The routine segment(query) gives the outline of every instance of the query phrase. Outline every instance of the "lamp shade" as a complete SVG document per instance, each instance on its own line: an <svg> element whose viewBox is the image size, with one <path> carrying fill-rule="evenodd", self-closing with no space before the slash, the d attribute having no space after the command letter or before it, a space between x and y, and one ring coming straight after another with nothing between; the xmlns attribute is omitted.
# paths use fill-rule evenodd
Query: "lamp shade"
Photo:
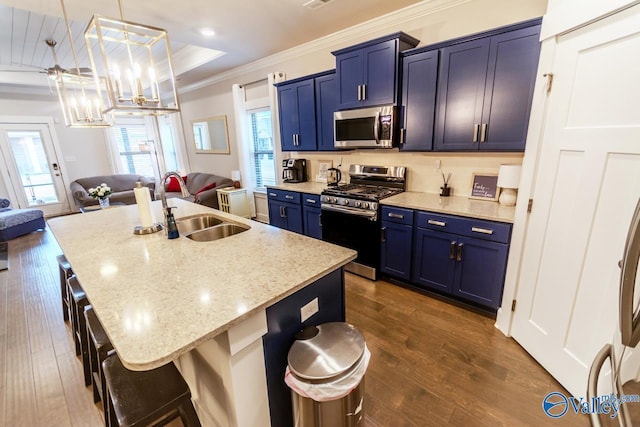
<svg viewBox="0 0 640 427"><path fill-rule="evenodd" d="M497 184L499 187L511 189L517 189L519 185L520 176L521 170L521 165L513 164L502 164L499 168L498 179Z"/></svg>
<svg viewBox="0 0 640 427"><path fill-rule="evenodd" d="M234 181L240 181L241 179L241 174L239 170L232 170L231 173L231 179Z"/></svg>

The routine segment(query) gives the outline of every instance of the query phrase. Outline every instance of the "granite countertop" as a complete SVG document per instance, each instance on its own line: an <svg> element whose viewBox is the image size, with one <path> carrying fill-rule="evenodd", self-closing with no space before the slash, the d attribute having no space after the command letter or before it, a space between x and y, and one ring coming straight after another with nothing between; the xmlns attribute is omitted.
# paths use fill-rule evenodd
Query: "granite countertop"
<svg viewBox="0 0 640 427"><path fill-rule="evenodd" d="M472 199L465 197L441 197L437 194L417 192L404 192L380 201L381 205L415 209L461 216L509 223L513 223L515 212L515 207L506 207L501 205L497 202Z"/></svg>
<svg viewBox="0 0 640 427"><path fill-rule="evenodd" d="M176 218L207 212L231 222L249 224L251 230L213 242L196 242L184 237L169 241L163 232L139 236L132 233L139 220L137 205L132 205L49 219L48 224L72 267L124 364L132 370L148 370L165 364L254 314L293 293L354 259L357 252L342 247L178 199L171 199L171 204L177 206ZM152 203L156 219L162 219L161 203L157 201Z"/></svg>
<svg viewBox="0 0 640 427"><path fill-rule="evenodd" d="M275 185L269 185L268 188L275 188L285 190L311 194L320 195L323 190L327 188L327 184L326 183L307 181L308 182L296 183L282 183Z"/></svg>

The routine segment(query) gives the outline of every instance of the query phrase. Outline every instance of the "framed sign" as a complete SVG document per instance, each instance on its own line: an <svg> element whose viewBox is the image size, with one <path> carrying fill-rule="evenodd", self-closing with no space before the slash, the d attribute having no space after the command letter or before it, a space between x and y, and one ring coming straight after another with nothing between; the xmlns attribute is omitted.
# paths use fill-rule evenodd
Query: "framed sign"
<svg viewBox="0 0 640 427"><path fill-rule="evenodd" d="M320 160L319 162L319 166L318 173L316 176L316 181L318 182L322 182L326 183L327 181L327 173L328 169L332 167L332 161L330 160Z"/></svg>
<svg viewBox="0 0 640 427"><path fill-rule="evenodd" d="M499 194L499 189L497 184L498 178L498 174L488 174L472 173L472 184L469 198L474 199L489 200L494 201L498 200Z"/></svg>

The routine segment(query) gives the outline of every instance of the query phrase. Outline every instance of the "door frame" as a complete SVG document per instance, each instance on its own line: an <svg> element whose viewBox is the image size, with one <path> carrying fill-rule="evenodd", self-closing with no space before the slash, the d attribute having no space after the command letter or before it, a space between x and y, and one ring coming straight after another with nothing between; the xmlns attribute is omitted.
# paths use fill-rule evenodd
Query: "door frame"
<svg viewBox="0 0 640 427"><path fill-rule="evenodd" d="M48 128L56 158L58 164L60 169L61 178L67 203L67 209L60 214L70 213L72 211L71 202L73 200L69 185L70 181L66 172L66 167L55 129L55 123L53 117L45 116L20 116L0 115L0 125L9 124L27 125L31 124L38 125L46 125ZM3 167L0 172L12 206L16 206L18 198L7 171ZM5 162L7 161L0 152L0 159Z"/></svg>

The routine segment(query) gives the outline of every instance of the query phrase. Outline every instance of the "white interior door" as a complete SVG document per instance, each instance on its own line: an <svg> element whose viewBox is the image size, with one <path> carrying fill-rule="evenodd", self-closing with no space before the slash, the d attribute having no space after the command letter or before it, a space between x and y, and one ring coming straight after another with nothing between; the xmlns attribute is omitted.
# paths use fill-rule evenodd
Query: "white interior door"
<svg viewBox="0 0 640 427"><path fill-rule="evenodd" d="M533 193L534 205L528 224L519 277L518 306L514 316L512 332L514 338L575 396L585 396L588 371L594 356L606 342L610 342L618 324L618 292L619 274L618 261L622 256L628 226L640 193L640 33L640 5L557 38L553 67L554 77Z"/></svg>
<svg viewBox="0 0 640 427"><path fill-rule="evenodd" d="M37 208L42 210L46 216L67 213L70 209L64 183L60 169L60 165L51 136L48 124L0 124L0 161L4 163L3 177L8 190L13 193L11 198L14 202L13 208Z"/></svg>

